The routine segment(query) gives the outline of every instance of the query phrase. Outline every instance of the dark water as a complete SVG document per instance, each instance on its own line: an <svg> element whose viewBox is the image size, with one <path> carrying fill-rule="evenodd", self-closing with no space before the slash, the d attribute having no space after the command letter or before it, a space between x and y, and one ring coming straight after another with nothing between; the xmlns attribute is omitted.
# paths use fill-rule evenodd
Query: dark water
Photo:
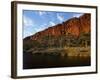
<svg viewBox="0 0 100 80"><path fill-rule="evenodd" d="M59 53L55 54L49 54L45 53L43 54L39 53L35 54L29 53L23 53L23 69L30 69L43 68L47 68L62 67L67 67L82 66L90 66L91 64L90 65L91 61L90 63L90 57L78 57L80 56L77 57L72 56L74 57L68 57L66 54L63 58Z"/></svg>

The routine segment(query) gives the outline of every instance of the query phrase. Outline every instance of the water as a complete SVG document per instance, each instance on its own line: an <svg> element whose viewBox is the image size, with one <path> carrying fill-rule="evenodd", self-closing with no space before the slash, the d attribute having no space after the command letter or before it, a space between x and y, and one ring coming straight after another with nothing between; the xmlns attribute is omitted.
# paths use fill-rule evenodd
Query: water
<svg viewBox="0 0 100 80"><path fill-rule="evenodd" d="M69 56L71 57L67 56L67 55L62 57L59 52L58 53L54 54L56 53L41 53L43 54L39 53L34 54L30 53L23 53L23 69L30 69L43 68L47 68L62 67L67 67L82 66L90 66L91 64L90 65L91 61L90 63L90 57L83 57Z"/></svg>

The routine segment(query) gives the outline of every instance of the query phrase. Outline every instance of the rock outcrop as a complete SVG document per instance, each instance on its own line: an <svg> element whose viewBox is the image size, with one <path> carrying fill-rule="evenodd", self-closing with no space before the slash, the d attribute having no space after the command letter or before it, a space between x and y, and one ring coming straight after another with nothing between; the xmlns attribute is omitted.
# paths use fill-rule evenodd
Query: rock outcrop
<svg viewBox="0 0 100 80"><path fill-rule="evenodd" d="M82 33L89 33L90 32L90 28L91 24L90 25L91 21L91 17L90 14L84 14L78 18L75 17L70 19L66 21L61 24L60 24L53 26L50 27L42 31L38 32L35 34L29 37L33 40L37 40L44 36L57 36L66 35L70 33L72 35L76 37L77 37Z"/></svg>

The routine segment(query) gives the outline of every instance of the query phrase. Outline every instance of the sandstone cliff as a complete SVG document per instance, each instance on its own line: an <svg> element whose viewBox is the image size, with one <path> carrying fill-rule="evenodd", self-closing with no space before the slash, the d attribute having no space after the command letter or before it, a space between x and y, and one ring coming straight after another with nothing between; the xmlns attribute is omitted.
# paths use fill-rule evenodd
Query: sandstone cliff
<svg viewBox="0 0 100 80"><path fill-rule="evenodd" d="M90 22L91 18L90 14L84 14L78 18L75 17L70 19L66 21L61 24L60 24L53 26L50 27L42 31L38 32L35 34L29 37L33 40L37 40L40 39L44 36L57 36L66 35L70 33L72 35L76 37L77 37L82 33L89 33L90 32L90 28L91 24L90 26L91 20Z"/></svg>

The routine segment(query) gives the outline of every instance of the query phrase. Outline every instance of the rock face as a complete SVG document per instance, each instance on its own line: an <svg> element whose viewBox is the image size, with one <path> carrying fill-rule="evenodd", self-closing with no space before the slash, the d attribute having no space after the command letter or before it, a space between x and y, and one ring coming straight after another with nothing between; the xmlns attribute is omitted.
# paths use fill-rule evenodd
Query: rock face
<svg viewBox="0 0 100 80"><path fill-rule="evenodd" d="M91 15L89 14L84 14L84 15L80 17L81 30L83 33L89 33L90 32L91 22Z"/></svg>
<svg viewBox="0 0 100 80"><path fill-rule="evenodd" d="M91 20L90 22L91 18L91 15L89 14L84 14L78 18L75 17L70 19L66 21L61 24L56 25L48 28L42 31L38 32L35 34L29 37L33 40L37 40L44 36L57 36L66 35L70 33L72 35L76 37L77 37L82 33L89 33L90 32L90 28L91 24L90 26Z"/></svg>

